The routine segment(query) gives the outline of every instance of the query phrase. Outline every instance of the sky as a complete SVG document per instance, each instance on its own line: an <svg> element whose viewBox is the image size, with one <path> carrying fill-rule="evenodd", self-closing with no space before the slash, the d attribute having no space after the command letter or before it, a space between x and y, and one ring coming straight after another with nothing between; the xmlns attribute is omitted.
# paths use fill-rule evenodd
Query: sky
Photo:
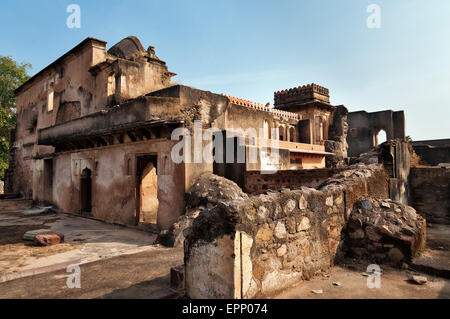
<svg viewBox="0 0 450 319"><path fill-rule="evenodd" d="M154 46L158 57L167 62L169 70L178 74L174 79L178 83L217 93L223 93L263 103L273 102L273 92L314 82L330 89L330 100L333 105L343 104L351 111L405 110L407 134L415 140L450 138L450 0L317 0L313 1L291 0L268 1L258 0L184 0L109 1L55 0L1 0L0 5L0 55L9 56L18 61L31 63L33 67L30 73L35 74L87 37L94 37L108 42L107 49L128 35L136 35L145 47ZM81 10L81 28L68 28L66 22L70 14L65 11L70 4L78 4ZM369 28L366 21L374 12L366 12L371 3L380 7L380 28Z"/></svg>

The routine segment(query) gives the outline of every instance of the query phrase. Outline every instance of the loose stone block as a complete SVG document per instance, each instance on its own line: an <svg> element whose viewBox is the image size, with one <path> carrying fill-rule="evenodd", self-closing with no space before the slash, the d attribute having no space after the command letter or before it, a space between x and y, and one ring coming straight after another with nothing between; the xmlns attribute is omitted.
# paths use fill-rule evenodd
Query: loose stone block
<svg viewBox="0 0 450 319"><path fill-rule="evenodd" d="M28 240L33 241L35 237L39 234L51 233L51 230L49 229L36 229L38 230L33 230L25 232L23 238L24 240Z"/></svg>
<svg viewBox="0 0 450 319"><path fill-rule="evenodd" d="M40 234L36 235L34 239L34 243L39 246L48 246L58 244L63 242L64 240L64 236L60 234L52 233L50 234Z"/></svg>

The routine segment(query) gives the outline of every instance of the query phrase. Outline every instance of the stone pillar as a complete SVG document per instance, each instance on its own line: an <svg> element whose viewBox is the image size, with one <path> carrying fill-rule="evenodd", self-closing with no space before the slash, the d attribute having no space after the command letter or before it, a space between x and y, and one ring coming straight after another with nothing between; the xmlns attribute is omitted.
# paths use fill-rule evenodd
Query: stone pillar
<svg viewBox="0 0 450 319"><path fill-rule="evenodd" d="M229 235L224 235L209 242L199 239L189 247L185 245L185 265L186 283L185 281L186 292L189 297L195 299L240 299L250 296L252 283L252 265L250 257L250 250L253 243L253 239L245 233L238 231Z"/></svg>

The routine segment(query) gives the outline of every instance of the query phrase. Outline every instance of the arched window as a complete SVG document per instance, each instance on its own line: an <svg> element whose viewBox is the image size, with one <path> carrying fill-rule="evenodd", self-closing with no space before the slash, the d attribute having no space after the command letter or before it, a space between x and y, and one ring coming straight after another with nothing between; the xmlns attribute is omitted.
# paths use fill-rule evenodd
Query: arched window
<svg viewBox="0 0 450 319"><path fill-rule="evenodd" d="M47 111L49 112L53 110L54 106L54 85L52 82L49 86L47 94Z"/></svg>
<svg viewBox="0 0 450 319"><path fill-rule="evenodd" d="M263 137L264 139L268 139L269 137L269 124L267 120L264 120L263 127Z"/></svg>
<svg viewBox="0 0 450 319"><path fill-rule="evenodd" d="M279 135L279 140L281 141L285 140L284 135L285 137L284 126L280 125L278 128L279 132L278 131Z"/></svg>
<svg viewBox="0 0 450 319"><path fill-rule="evenodd" d="M296 140L295 131L294 127L290 127L289 130L289 141L291 142L295 142Z"/></svg>
<svg viewBox="0 0 450 319"><path fill-rule="evenodd" d="M378 146L380 144L384 143L387 139L387 135L385 130L384 129L380 129L374 136L374 146Z"/></svg>

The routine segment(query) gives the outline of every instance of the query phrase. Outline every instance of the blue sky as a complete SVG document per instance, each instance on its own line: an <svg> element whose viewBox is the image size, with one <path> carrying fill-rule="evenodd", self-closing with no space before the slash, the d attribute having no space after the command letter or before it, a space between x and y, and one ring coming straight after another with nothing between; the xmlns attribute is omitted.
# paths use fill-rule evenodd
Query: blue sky
<svg viewBox="0 0 450 319"><path fill-rule="evenodd" d="M126 36L137 35L145 47L154 45L158 56L167 62L169 70L178 74L174 79L178 82L218 93L224 93L264 103L273 101L273 91L314 82L329 88L332 104L345 104L350 111L362 110L375 111L387 109L406 110L407 132L414 140L450 138L449 120L450 112L450 1L444 0L373 0L259 1L209 0L121 1L41 0L37 1L1 0L0 5L0 54L10 56L19 61L26 61L33 65L32 74L37 72L89 36L108 41L108 48ZM81 29L68 29L66 8L71 2L81 6ZM368 4L379 4L381 11L381 29L369 29L366 25Z"/></svg>

